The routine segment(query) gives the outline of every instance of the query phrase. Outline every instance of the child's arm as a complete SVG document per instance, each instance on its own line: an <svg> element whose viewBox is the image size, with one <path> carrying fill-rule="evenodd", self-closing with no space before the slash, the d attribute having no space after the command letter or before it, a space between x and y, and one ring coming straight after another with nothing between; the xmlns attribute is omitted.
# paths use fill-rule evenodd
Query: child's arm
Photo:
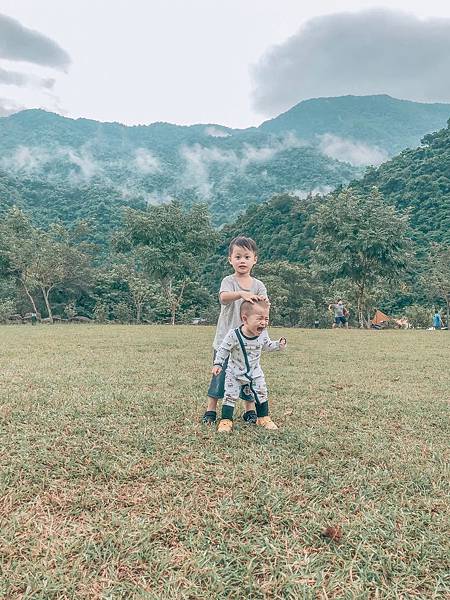
<svg viewBox="0 0 450 600"><path fill-rule="evenodd" d="M230 304L235 301L241 299L245 301L248 301L252 303L257 300L262 300L268 298L250 292L240 291L235 292L233 291L221 291L220 294L220 302L223 304Z"/></svg>
<svg viewBox="0 0 450 600"><path fill-rule="evenodd" d="M214 364L212 371L213 375L218 375L222 369L224 361L229 357L231 351L235 346L238 342L234 333L234 330L230 330L223 340L216 353Z"/></svg>
<svg viewBox="0 0 450 600"><path fill-rule="evenodd" d="M268 351L273 351L284 350L287 344L286 338L282 337L276 341L272 341L269 337L267 331L264 331L261 339L262 345L262 349Z"/></svg>

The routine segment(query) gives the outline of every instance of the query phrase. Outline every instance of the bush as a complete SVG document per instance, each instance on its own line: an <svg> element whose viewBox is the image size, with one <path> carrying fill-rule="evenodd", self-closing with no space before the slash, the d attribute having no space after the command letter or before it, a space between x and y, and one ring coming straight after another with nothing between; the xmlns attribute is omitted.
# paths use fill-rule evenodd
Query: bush
<svg viewBox="0 0 450 600"><path fill-rule="evenodd" d="M429 328L432 324L432 312L429 308L419 305L411 305L405 309L404 313L411 325L416 328Z"/></svg>
<svg viewBox="0 0 450 600"><path fill-rule="evenodd" d="M1 300L0 303L0 322L6 322L8 318L14 311L14 309L15 305L13 300L7 299L5 300Z"/></svg>

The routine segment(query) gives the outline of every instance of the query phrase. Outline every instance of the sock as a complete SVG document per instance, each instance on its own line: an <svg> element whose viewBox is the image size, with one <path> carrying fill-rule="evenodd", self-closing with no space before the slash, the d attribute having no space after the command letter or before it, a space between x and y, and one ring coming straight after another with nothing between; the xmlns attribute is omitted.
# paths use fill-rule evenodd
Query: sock
<svg viewBox="0 0 450 600"><path fill-rule="evenodd" d="M226 419L233 420L234 407L226 405L222 405L222 419Z"/></svg>
<svg viewBox="0 0 450 600"><path fill-rule="evenodd" d="M246 411L243 415L243 420L247 422L256 422L256 419L257 415L255 411L256 410L248 410L250 411Z"/></svg>
<svg viewBox="0 0 450 600"><path fill-rule="evenodd" d="M269 410L268 401L264 402L256 405L256 412L258 417L263 417L268 416L269 412Z"/></svg>

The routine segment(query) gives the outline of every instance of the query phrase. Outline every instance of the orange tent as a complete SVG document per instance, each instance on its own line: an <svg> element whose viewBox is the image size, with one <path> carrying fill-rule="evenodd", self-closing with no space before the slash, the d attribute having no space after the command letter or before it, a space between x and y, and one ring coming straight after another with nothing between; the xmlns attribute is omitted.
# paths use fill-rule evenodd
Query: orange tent
<svg viewBox="0 0 450 600"><path fill-rule="evenodd" d="M380 310L376 310L375 314L372 320L371 319L372 324L379 325L383 325L381 324L387 323L392 319Z"/></svg>

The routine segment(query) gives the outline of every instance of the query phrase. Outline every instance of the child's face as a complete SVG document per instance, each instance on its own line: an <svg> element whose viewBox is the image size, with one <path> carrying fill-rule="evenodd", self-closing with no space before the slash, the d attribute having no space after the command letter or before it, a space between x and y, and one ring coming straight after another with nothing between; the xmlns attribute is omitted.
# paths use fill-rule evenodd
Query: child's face
<svg viewBox="0 0 450 600"><path fill-rule="evenodd" d="M259 336L268 325L269 323L269 306L265 304L259 304L254 306L253 312L249 315L243 315L242 317L243 323L247 332L251 336Z"/></svg>
<svg viewBox="0 0 450 600"><path fill-rule="evenodd" d="M234 246L228 260L233 267L235 272L240 275L248 275L257 261L256 255L249 249L238 246Z"/></svg>

